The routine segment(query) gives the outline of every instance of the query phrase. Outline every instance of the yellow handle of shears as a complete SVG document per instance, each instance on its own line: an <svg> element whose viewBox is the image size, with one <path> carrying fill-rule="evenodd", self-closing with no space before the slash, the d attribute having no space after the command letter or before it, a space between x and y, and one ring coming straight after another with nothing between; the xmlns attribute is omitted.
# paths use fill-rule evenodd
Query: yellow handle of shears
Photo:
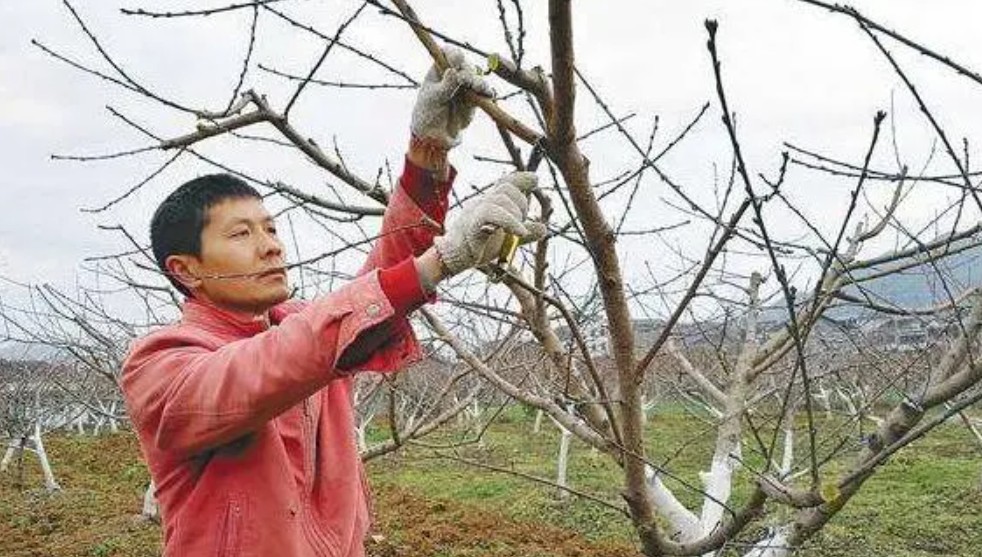
<svg viewBox="0 0 982 557"><path fill-rule="evenodd" d="M496 283L501 281L504 277L513 260L520 242L519 237L513 234L505 234L501 248L493 265L490 265L487 271L490 281Z"/></svg>
<svg viewBox="0 0 982 557"><path fill-rule="evenodd" d="M511 266L520 243L519 237L512 234L506 234L495 265L490 276L492 282L497 282L501 280L509 267ZM537 143L533 148L526 169L527 171L534 172L537 168L543 157L544 153L542 145Z"/></svg>
<svg viewBox="0 0 982 557"><path fill-rule="evenodd" d="M517 251L519 244L519 237L512 234L507 234L504 239L497 261L497 265L505 268L511 264Z"/></svg>

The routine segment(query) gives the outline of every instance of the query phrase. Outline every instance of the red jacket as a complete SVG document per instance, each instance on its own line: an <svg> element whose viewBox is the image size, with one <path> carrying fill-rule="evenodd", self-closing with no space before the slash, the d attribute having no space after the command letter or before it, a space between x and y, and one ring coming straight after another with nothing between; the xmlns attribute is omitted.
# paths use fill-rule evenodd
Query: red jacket
<svg viewBox="0 0 982 557"><path fill-rule="evenodd" d="M136 341L123 367L122 384L128 410L154 481L163 520L166 557L222 556L353 557L364 556L363 539L370 522L364 475L353 434L354 419L350 389L352 372L360 370L394 371L421 356L419 347L404 314L424 301L410 256L419 254L431 245L435 229L424 225L424 212L442 225L450 183L434 184L429 173L408 163L385 213L382 236L376 243L360 276L340 289L311 302L288 302L271 309L268 322L248 319L191 298L184 304L182 321ZM338 370L338 359L383 328L387 332L370 355L351 369Z"/></svg>

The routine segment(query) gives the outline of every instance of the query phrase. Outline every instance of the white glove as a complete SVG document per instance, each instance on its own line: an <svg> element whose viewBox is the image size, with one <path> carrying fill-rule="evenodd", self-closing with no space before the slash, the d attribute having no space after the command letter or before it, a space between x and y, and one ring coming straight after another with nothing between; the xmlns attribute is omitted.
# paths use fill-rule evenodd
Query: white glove
<svg viewBox="0 0 982 557"><path fill-rule="evenodd" d="M528 196L537 184L536 174L529 172L514 172L499 179L491 189L463 207L449 225L445 235L435 238L434 244L447 271L453 276L469 268L486 264L496 259L501 250L506 233L516 235L523 244L543 238L547 230L543 224L527 219L528 205Z"/></svg>
<svg viewBox="0 0 982 557"><path fill-rule="evenodd" d="M467 87L483 96L494 97L494 90L481 78L480 70L467 62L461 50L452 46L444 46L443 51L449 66L441 75L435 65L430 68L419 90L411 121L411 130L418 137L434 140L448 149L460 144L460 132L469 125L473 117L475 107L465 100L463 93Z"/></svg>

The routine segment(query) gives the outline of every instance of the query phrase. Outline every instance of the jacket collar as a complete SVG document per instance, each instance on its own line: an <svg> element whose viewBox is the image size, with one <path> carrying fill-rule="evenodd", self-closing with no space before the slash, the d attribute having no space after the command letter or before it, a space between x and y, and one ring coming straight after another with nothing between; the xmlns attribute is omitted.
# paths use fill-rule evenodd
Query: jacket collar
<svg viewBox="0 0 982 557"><path fill-rule="evenodd" d="M240 338L250 337L269 329L269 318L265 315L261 316L224 309L209 301L188 297L183 305L182 310L182 323L195 325L223 335L228 335Z"/></svg>

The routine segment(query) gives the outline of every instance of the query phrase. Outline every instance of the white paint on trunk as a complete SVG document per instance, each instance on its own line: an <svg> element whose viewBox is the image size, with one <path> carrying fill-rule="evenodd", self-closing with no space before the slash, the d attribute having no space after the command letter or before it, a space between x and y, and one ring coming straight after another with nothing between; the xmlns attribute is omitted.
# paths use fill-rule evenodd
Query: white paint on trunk
<svg viewBox="0 0 982 557"><path fill-rule="evenodd" d="M750 308L746 317L743 345L724 397L724 415L718 429L713 459L708 473L701 474L705 492L700 519L700 525L703 535L709 535L716 530L721 523L732 492L733 474L740 468L741 456L742 417L746 409L747 393L753 359L757 352L756 338L759 303L758 291L762 279L759 273L754 272L751 277L749 290ZM714 551L706 553L704 557L717 555Z"/></svg>
<svg viewBox="0 0 982 557"><path fill-rule="evenodd" d="M648 488L656 509L662 518L668 522L671 539L681 542L693 542L702 536L702 531L698 517L684 506L664 484L651 466L646 466L646 474L648 481Z"/></svg>
<svg viewBox="0 0 982 557"><path fill-rule="evenodd" d="M61 489L54 477L41 437L40 423L36 421L34 432L32 438L35 450L39 459L45 482L45 486L48 491L55 491Z"/></svg>
<svg viewBox="0 0 982 557"><path fill-rule="evenodd" d="M356 419L356 442L359 453L364 453L367 449L367 429L374 419L375 412L374 410Z"/></svg>
<svg viewBox="0 0 982 557"><path fill-rule="evenodd" d="M794 437L793 424L788 423L785 427L783 452L781 464L779 470L781 477L786 477L790 475L793 462L794 448Z"/></svg>
<svg viewBox="0 0 982 557"><path fill-rule="evenodd" d="M559 454L557 461L557 484L562 487L568 487L567 471L568 467L569 451L572 434L569 430L563 429L560 442ZM564 500L568 498L568 492L561 488L558 493L559 498Z"/></svg>
<svg viewBox="0 0 982 557"><path fill-rule="evenodd" d="M700 521L700 526L703 533L707 534L715 530L721 522L726 509L725 505L729 500L731 494L733 473L739 468L740 447L738 443L732 450L724 446L718 447L717 452L714 456L709 473L700 474L704 485L705 494Z"/></svg>
<svg viewBox="0 0 982 557"><path fill-rule="evenodd" d="M829 392L821 382L819 382L818 385L819 394L813 394L813 398L818 400L825 411L827 419L831 419L832 415L832 410Z"/></svg>
<svg viewBox="0 0 982 557"><path fill-rule="evenodd" d="M118 421L114 418L109 418L110 429L111 433L115 434L119 432ZM114 415L115 412L116 405L115 401L111 407L111 411Z"/></svg>
<svg viewBox="0 0 982 557"><path fill-rule="evenodd" d="M25 449L26 437L22 437L18 439L11 441L8 445L3 458L0 462L0 472L6 472L15 454L20 453Z"/></svg>
<svg viewBox="0 0 982 557"><path fill-rule="evenodd" d="M743 557L790 557L792 553L791 549L787 546L788 536L788 527L784 526L776 529L766 538L756 543L752 549Z"/></svg>
<svg viewBox="0 0 982 557"><path fill-rule="evenodd" d="M656 403L655 399L647 396L648 395L643 395L642 402L642 408L644 420L646 422L649 420L656 407Z"/></svg>
<svg viewBox="0 0 982 557"><path fill-rule="evenodd" d="M541 426L544 413L542 409L537 409L533 427L532 433L537 434L541 432Z"/></svg>
<svg viewBox="0 0 982 557"><path fill-rule="evenodd" d="M555 425L561 432L560 442L557 461L556 484L561 487L568 487L568 467L570 443L573 435L571 431L566 428L556 420L550 417ZM564 489L559 489L557 494L560 500L564 500L568 498L569 493Z"/></svg>
<svg viewBox="0 0 982 557"><path fill-rule="evenodd" d="M41 423L39 419L35 424L34 429L30 436L24 436L10 443L7 448L3 458L0 462L0 471L6 472L14 456L18 454L22 455L24 451L30 450L37 455L43 474L46 489L49 491L55 491L60 490L60 485L56 481L45 450L41 436ZM33 447L26 446L29 441Z"/></svg>
<svg viewBox="0 0 982 557"><path fill-rule="evenodd" d="M856 416L858 412L854 402L850 396L845 393L843 389L837 388L835 391L836 395L842 400L850 416Z"/></svg>
<svg viewBox="0 0 982 557"><path fill-rule="evenodd" d="M159 512L159 506L155 497L155 485L152 480L145 492L143 500L142 516L147 519L156 522L160 523Z"/></svg>
<svg viewBox="0 0 982 557"><path fill-rule="evenodd" d="M367 423L363 421L356 426L356 445L360 454L367 450L367 442L366 435Z"/></svg>

